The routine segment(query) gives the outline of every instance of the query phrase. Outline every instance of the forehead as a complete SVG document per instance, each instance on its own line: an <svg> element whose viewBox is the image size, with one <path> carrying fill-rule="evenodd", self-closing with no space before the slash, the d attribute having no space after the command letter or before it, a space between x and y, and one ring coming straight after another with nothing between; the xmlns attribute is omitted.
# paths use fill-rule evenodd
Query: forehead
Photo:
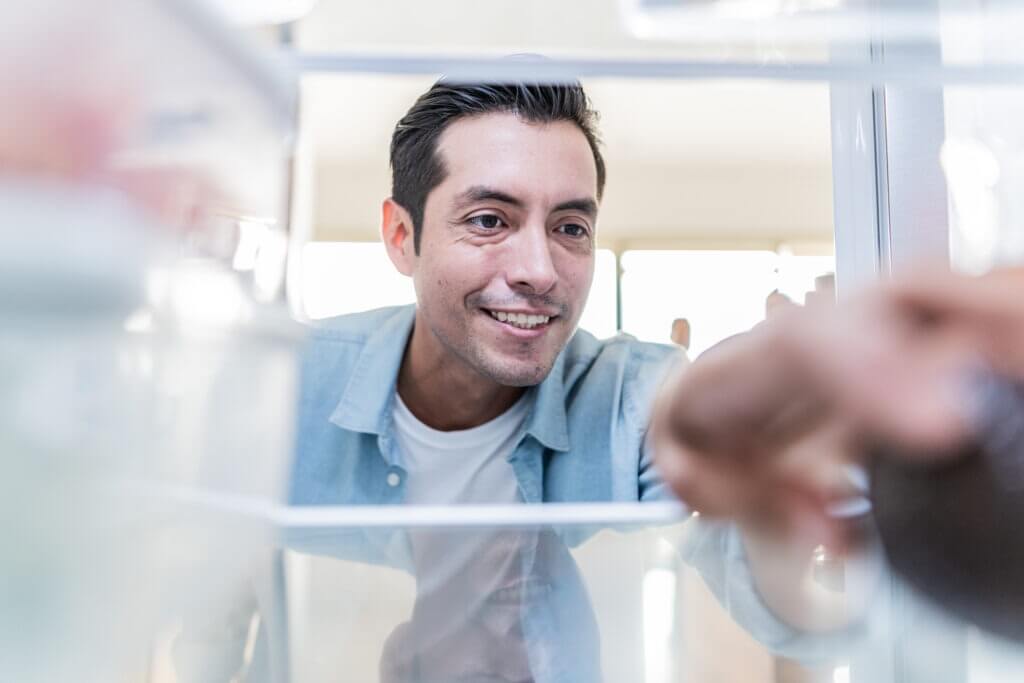
<svg viewBox="0 0 1024 683"><path fill-rule="evenodd" d="M546 123L530 123L511 113L493 113L459 119L447 127L438 142L438 153L447 171L445 179L437 189L442 193L455 194L469 186L480 185L500 189L528 201L550 201L555 203L570 198L596 198L597 186L596 164L586 137L574 122L565 120Z"/></svg>

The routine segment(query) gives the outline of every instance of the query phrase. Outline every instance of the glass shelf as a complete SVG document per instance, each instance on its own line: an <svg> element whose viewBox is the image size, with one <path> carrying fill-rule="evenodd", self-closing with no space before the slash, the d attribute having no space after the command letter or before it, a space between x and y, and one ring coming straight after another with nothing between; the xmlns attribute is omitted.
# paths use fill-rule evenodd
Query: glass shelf
<svg viewBox="0 0 1024 683"><path fill-rule="evenodd" d="M468 11L463 4L448 0L426 6L394 0L375 3L372 7L354 6L327 0L296 24L296 59L305 70L448 74L461 77L541 78L592 77L763 78L841 82L962 83L1024 82L1024 48L1016 37L1024 31L1024 7L1010 1L954 0L867 2L836 0L616 0L586 3L571 0L553 8L542 2L516 3L517 12L499 2ZM508 64L505 54L544 54L551 62L527 68ZM431 26L431 31L408 30L402 26Z"/></svg>

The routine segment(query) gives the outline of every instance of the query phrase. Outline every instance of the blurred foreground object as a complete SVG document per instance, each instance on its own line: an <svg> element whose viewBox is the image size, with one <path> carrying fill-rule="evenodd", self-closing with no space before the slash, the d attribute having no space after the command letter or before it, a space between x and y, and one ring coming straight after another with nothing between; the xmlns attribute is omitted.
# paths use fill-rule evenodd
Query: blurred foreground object
<svg viewBox="0 0 1024 683"><path fill-rule="evenodd" d="M257 592L267 533L260 523L224 510L258 511L283 499L291 452L295 387L294 348L300 338L281 302L287 238L286 202L294 113L292 81L199 6L178 0L102 0L92 3L44 0L7 10L0 32L0 85L8 96L0 116L0 570L0 680L28 682L142 680L152 673L158 641L178 631L189 613L215 609Z"/></svg>
<svg viewBox="0 0 1024 683"><path fill-rule="evenodd" d="M1024 518L1024 487L1021 480L1020 464L1024 459L1024 446L1019 429L1024 417L1024 410L989 433L997 442L987 446L983 437L938 463L919 462L923 457L877 448L871 470L872 497L875 520L892 567L911 584L956 615L1004 637L1024 642L1024 542L1020 533ZM1002 441L1008 424L1015 424L1016 438L1012 443ZM1007 472L996 463L1007 456L1013 459L1015 471ZM1024 407L1019 396L1015 408Z"/></svg>
<svg viewBox="0 0 1024 683"><path fill-rule="evenodd" d="M789 309L759 327L708 352L685 374L671 403L674 438L684 446L662 461L667 480L684 499L711 515L776 521L815 536L813 540L842 543L847 530L829 511L844 495L844 471L870 456L877 525L895 568L941 603L982 626L1019 639L1024 635L1019 618L1024 600L1024 547L1018 529L1024 518L1020 463L1024 453L1024 407L1019 388L1024 376L1024 269L1004 269L976 278L939 271L924 272L866 290L843 304Z"/></svg>
<svg viewBox="0 0 1024 683"><path fill-rule="evenodd" d="M874 446L870 472L874 513L881 538L893 567L913 585L958 616L1009 639L1024 643L1024 537L1020 534L1024 518L1024 387L1013 359L1002 353L983 350L988 345L981 341L976 351L980 364L988 360L1015 374L1013 380L982 367L962 379L968 435L959 443L929 452L909 451L907 446ZM998 300L991 298L975 303L978 314ZM1012 322L990 330L1011 334Z"/></svg>
<svg viewBox="0 0 1024 683"><path fill-rule="evenodd" d="M177 231L183 255L216 259L248 273L260 301L278 298L282 287L289 169L295 118L295 86L291 78L193 2L106 0L85 4L62 0L43 0L9 11L0 32L0 84L7 96L0 118L0 178L50 180L120 190L149 212L153 220Z"/></svg>

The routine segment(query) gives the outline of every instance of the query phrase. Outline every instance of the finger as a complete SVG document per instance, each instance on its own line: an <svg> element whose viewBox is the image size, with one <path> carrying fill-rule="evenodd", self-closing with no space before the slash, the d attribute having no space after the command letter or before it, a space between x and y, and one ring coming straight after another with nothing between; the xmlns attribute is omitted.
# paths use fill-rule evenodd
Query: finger
<svg viewBox="0 0 1024 683"><path fill-rule="evenodd" d="M998 269L981 276L967 276L945 271L930 271L916 274L893 283L888 287L888 294L895 304L905 309L908 313L925 318L933 325L956 326L974 335L973 343L994 367L1009 375L1019 377L1024 375L1024 267Z"/></svg>
<svg viewBox="0 0 1024 683"><path fill-rule="evenodd" d="M905 345L903 354L894 353L883 368L879 363L877 376L851 377L838 396L844 410L866 435L919 451L939 453L952 450L969 435L971 419L971 401L967 379L977 362L975 355L952 338L931 334Z"/></svg>
<svg viewBox="0 0 1024 683"><path fill-rule="evenodd" d="M865 298L848 308L848 314L822 322L821 329L833 328L833 332L796 330L801 339L793 344L793 352L803 359L802 369L807 373L806 382L817 388L830 414L840 415L857 424L867 434L908 443L915 447L936 449L945 448L964 436L967 419L962 377L978 359L963 335L954 330L922 330L878 298Z"/></svg>
<svg viewBox="0 0 1024 683"><path fill-rule="evenodd" d="M808 400L808 387L800 385L787 355L778 355L773 348L779 336L775 326L766 327L731 339L704 355L681 376L671 395L671 409L668 416L673 436L697 451L712 454L745 452L755 445L761 445L770 432L782 437L803 418L808 417L807 408L815 403Z"/></svg>
<svg viewBox="0 0 1024 683"><path fill-rule="evenodd" d="M778 456L777 475L781 481L796 482L806 490L816 492L815 497L824 505L847 496L860 493L849 476L849 465L854 459L852 425L847 421L833 417L816 429L792 444Z"/></svg>
<svg viewBox="0 0 1024 683"><path fill-rule="evenodd" d="M656 451L656 464L664 481L679 499L703 515L715 517L737 517L749 510L757 496L757 479L733 462L724 462L699 454L672 441L661 442Z"/></svg>
<svg viewBox="0 0 1024 683"><path fill-rule="evenodd" d="M997 321L1008 317L1019 318L1024 314L1024 300L1020 295L1024 288L1024 267L998 269L981 276L971 276L940 269L919 271L889 283L884 289L897 305L940 318L952 317L978 321Z"/></svg>

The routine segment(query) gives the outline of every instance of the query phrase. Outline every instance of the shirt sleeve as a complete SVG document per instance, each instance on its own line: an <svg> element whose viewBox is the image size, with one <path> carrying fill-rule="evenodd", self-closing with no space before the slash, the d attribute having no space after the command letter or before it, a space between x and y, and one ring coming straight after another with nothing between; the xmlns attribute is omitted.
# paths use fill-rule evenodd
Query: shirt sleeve
<svg viewBox="0 0 1024 683"><path fill-rule="evenodd" d="M696 569L708 587L733 620L774 653L806 663L818 663L836 659L849 651L852 644L864 636L864 623L856 622L845 628L827 632L808 632L795 628L778 618L765 603L757 589L738 528L731 522L694 518L687 522L689 526L678 549L683 560Z"/></svg>
<svg viewBox="0 0 1024 683"><path fill-rule="evenodd" d="M648 361L641 364L635 383L636 388L632 393L636 400L631 410L627 410L627 414L634 420L633 428L639 435L638 487L639 501L644 502L677 500L660 476L654 462L654 450L649 433L649 426L658 395L665 382L688 362L685 354L673 349L654 362Z"/></svg>
<svg viewBox="0 0 1024 683"><path fill-rule="evenodd" d="M801 631L781 620L766 604L758 591L739 530L734 523L692 518L678 548L682 559L697 570L713 594L735 622L775 654L809 663L820 662L836 658L849 649L851 641L858 636L859 627L855 625L835 632L822 633ZM647 431L654 402L663 382L685 362L685 357L679 354L641 369L638 395L644 406L635 413L642 422L636 426L641 434L638 472L639 484L638 489L641 502L675 500L675 496L661 478L654 461L654 449Z"/></svg>

